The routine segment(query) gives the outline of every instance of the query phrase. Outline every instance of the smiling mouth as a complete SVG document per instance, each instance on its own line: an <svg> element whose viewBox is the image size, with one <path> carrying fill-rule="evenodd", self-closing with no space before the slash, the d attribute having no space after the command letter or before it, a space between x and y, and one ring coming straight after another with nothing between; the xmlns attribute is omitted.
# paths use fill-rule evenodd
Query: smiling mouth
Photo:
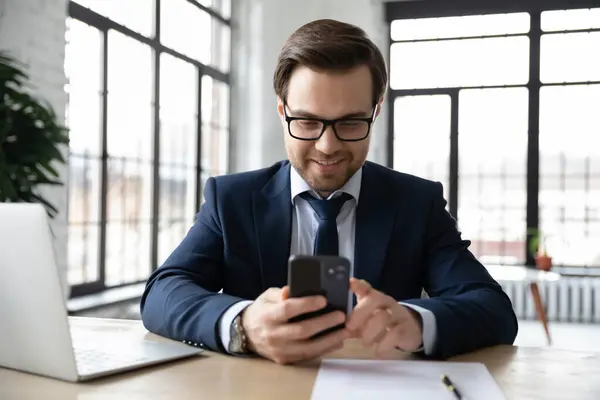
<svg viewBox="0 0 600 400"><path fill-rule="evenodd" d="M338 164L342 161L342 159L339 159L335 160L314 160L317 164L325 166L332 166Z"/></svg>

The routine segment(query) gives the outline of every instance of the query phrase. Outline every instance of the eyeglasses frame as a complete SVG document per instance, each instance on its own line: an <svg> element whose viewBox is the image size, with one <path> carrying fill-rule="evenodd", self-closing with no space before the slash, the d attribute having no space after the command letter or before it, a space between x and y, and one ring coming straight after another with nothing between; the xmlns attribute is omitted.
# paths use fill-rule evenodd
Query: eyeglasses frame
<svg viewBox="0 0 600 400"><path fill-rule="evenodd" d="M374 121L378 106L376 103L371 117L363 118L356 117L332 119L325 119L313 117L294 117L288 116L286 109L287 109L287 102L283 102L283 108L285 121L287 122L289 135L295 139L306 141L317 141L322 137L328 126L331 126L335 136L339 140L345 142L355 142L362 141L368 138L370 134L372 125ZM339 136L335 128L335 124L344 121L357 121L366 122L368 126L367 132L364 137L357 139L344 139ZM323 127L321 132L316 138L302 138L293 135L291 131L291 123L298 120L307 121L317 121L322 123Z"/></svg>

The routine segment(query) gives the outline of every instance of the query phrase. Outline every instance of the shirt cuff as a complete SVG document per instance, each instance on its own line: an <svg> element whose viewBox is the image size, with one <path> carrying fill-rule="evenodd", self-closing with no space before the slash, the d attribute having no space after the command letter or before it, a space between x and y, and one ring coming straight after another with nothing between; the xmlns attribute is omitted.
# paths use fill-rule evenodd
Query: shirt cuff
<svg viewBox="0 0 600 400"><path fill-rule="evenodd" d="M419 313L421 317L422 323L422 333L423 347L417 351L424 351L426 355L430 355L433 353L435 345L437 338L437 324L435 316L431 311L419 306L411 304L400 302L399 304L403 305Z"/></svg>
<svg viewBox="0 0 600 400"><path fill-rule="evenodd" d="M241 301L236 303L227 309L220 319L219 324L219 335L221 343L224 348L226 352L230 353L228 349L229 349L229 344L231 339L230 334L230 330L234 320L248 305L252 304L252 301Z"/></svg>

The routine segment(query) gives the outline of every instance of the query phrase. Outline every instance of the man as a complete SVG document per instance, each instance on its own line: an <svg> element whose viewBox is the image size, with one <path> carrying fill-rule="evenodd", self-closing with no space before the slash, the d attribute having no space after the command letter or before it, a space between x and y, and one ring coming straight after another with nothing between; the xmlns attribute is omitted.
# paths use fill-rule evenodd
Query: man
<svg viewBox="0 0 600 400"><path fill-rule="evenodd" d="M513 343L518 325L509 298L468 250L469 242L462 240L454 219L447 212L441 184L403 174L366 161L372 125L380 113L387 84L386 66L381 53L360 28L332 20L317 20L299 28L282 47L274 75L274 87L289 161L280 162L266 169L208 179L204 188L205 201L191 230L174 252L150 278L141 303L143 321L148 330L161 335L230 354L256 354L282 364L319 357L343 346L345 339L356 338L382 356L398 349L440 359L492 345ZM288 322L293 317L325 307L325 299L317 297L289 298L287 283L287 262L290 254L338 254L351 260L352 267L351 289L357 301L347 321L344 313L331 313L301 322ZM315 339L312 335L344 322L346 327ZM430 298L420 298L423 288ZM327 207L331 215L322 215Z"/></svg>

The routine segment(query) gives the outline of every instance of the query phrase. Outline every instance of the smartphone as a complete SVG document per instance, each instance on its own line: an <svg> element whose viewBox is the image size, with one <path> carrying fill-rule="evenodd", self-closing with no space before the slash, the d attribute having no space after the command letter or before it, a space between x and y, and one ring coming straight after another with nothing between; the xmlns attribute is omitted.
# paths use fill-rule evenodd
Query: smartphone
<svg viewBox="0 0 600 400"><path fill-rule="evenodd" d="M348 259L340 256L300 256L294 255L289 258L288 265L288 284L290 297L301 297L319 295L323 296L328 300L325 308L315 312L304 314L294 318L289 322L297 322L335 311L341 311L347 315L349 296L350 263ZM321 336L342 328L344 324L323 331L315 336Z"/></svg>

